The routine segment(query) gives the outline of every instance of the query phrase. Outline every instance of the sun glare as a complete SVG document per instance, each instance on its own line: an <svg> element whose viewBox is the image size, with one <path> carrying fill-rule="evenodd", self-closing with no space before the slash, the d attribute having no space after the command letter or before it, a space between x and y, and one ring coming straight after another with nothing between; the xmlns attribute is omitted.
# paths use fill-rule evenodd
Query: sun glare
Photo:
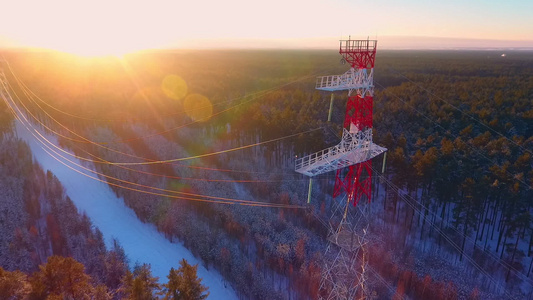
<svg viewBox="0 0 533 300"><path fill-rule="evenodd" d="M121 58L124 55L135 51L137 49L124 49L121 47L113 48L91 47L83 47L61 46L52 46L54 47L49 47L50 49L68 53L73 54L77 56L89 58L113 56Z"/></svg>
<svg viewBox="0 0 533 300"><path fill-rule="evenodd" d="M165 77L162 82L161 87L162 90L165 94L168 97L175 100L181 100L187 93L187 85L185 81L180 77L176 75L171 74L166 76Z"/></svg>
<svg viewBox="0 0 533 300"><path fill-rule="evenodd" d="M56 50L82 56L119 56L141 50L158 48L168 43L168 29L164 26L169 18L168 13L164 6L149 5L148 3L125 1L126 0L111 1L97 0L84 2L61 0L52 0L46 4L36 3L31 11L26 12L25 18L33 22L22 22L13 19L9 30L11 36L16 37L17 42L22 45L36 48ZM12 11L24 10L24 5L15 3ZM37 13L41 11L50 12L45 14Z"/></svg>
<svg viewBox="0 0 533 300"><path fill-rule="evenodd" d="M74 45L63 45L51 46L52 49L84 57L91 57L112 56L121 57L126 54L136 51L141 49L132 48L128 48L122 45L113 45L96 43L94 44L85 44L82 43Z"/></svg>
<svg viewBox="0 0 533 300"><path fill-rule="evenodd" d="M42 48L46 48L69 53L84 57L111 56L115 56L120 57L126 54L151 48L152 46L145 41L132 37L132 34L125 33L115 27L102 24L98 25L84 26L88 24L79 24L79 26L61 34L49 36L47 40L42 42Z"/></svg>
<svg viewBox="0 0 533 300"><path fill-rule="evenodd" d="M213 107L210 100L206 97L200 94L191 94L185 98L183 106L186 113L190 118L194 121L204 122L210 119L213 113Z"/></svg>

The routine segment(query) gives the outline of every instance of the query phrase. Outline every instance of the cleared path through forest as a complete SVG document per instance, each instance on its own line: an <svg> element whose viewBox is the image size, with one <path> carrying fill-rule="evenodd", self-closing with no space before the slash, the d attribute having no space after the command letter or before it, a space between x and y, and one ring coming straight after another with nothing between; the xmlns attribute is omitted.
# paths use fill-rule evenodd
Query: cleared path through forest
<svg viewBox="0 0 533 300"><path fill-rule="evenodd" d="M95 225L103 234L107 248L111 248L113 238L117 239L124 249L130 261L130 267L134 266L136 262L150 264L153 276L158 276L161 283L166 282L168 273L171 267L178 268L180 259L185 258L190 264L198 264L198 276L202 278L202 283L208 286L210 294L209 299L237 299L235 292L230 288L224 288L224 278L214 270L208 270L200 264L190 251L180 243L172 243L156 230L153 224L143 223L137 218L133 210L125 205L122 198L118 198L108 185L85 176L65 166L49 155L43 150L42 145L24 126L17 121L16 130L19 137L28 143L35 159L45 171L50 170L59 180L65 189L66 194L70 197L80 212L85 212ZM57 145L57 139L49 135L45 135L47 139ZM78 159L68 157L78 164L82 164ZM94 177L94 174L84 170L79 170Z"/></svg>

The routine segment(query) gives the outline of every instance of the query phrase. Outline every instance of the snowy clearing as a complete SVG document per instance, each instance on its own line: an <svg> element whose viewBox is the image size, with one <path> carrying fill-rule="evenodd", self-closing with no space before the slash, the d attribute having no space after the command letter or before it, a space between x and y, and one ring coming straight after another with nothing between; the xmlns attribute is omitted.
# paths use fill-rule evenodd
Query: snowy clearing
<svg viewBox="0 0 533 300"><path fill-rule="evenodd" d="M180 243L172 243L156 230L152 224L142 223L136 216L133 210L126 206L122 198L118 198L106 183L97 181L69 168L49 155L40 141L20 122L16 122L16 131L19 137L30 146L35 161L39 163L45 171L50 170L59 180L65 189L66 194L70 197L80 212L85 212L92 222L103 234L107 249L111 247L113 238L116 238L124 249L130 261L130 267L134 266L136 262L150 264L153 276L158 276L161 283L166 282L168 273L171 267L178 268L180 259L184 258L191 264L198 264L198 276L202 278L202 283L209 287L210 299L237 299L235 292L229 287L225 289L223 277L214 270L208 270ZM55 137L40 133L57 146ZM83 164L78 159L69 157L69 158L79 164ZM96 176L89 172L81 170L79 171L91 176Z"/></svg>

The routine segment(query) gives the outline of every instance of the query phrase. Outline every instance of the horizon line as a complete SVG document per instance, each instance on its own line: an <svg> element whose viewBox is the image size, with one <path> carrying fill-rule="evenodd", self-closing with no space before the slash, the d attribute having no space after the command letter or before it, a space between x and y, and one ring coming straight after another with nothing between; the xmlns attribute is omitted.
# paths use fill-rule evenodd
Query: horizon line
<svg viewBox="0 0 533 300"><path fill-rule="evenodd" d="M338 48L338 41L343 39L331 37L310 37L306 38L213 38L193 39L171 42L157 46L140 49L134 49L125 53L136 53L150 51L189 50L333 50ZM533 40L510 40L488 39L421 36L395 36L386 35L373 38L378 40L378 49L383 50L424 50L429 51L433 50L480 51L485 50L528 51L533 50ZM25 46L0 38L0 49L4 51L53 51L70 53L69 51L43 46ZM213 48L214 44L219 46Z"/></svg>

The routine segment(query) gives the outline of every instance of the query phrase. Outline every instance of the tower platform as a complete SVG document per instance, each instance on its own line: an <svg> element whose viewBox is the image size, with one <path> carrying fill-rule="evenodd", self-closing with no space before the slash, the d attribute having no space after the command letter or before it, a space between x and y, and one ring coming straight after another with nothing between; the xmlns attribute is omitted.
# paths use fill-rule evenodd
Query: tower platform
<svg viewBox="0 0 533 300"><path fill-rule="evenodd" d="M343 134L340 144L315 153L305 156L296 160L296 164L295 171L308 176L313 176L321 174L357 164L368 160L388 150L372 142L372 128L362 131L358 131L354 128L351 132L343 128Z"/></svg>
<svg viewBox="0 0 533 300"><path fill-rule="evenodd" d="M348 71L341 75L333 75L323 76L317 77L316 82L316 89L326 91L354 90L361 89L362 91L361 95L365 95L367 90L370 90L374 88L373 83L373 69L368 74L366 69L358 69L350 68Z"/></svg>

